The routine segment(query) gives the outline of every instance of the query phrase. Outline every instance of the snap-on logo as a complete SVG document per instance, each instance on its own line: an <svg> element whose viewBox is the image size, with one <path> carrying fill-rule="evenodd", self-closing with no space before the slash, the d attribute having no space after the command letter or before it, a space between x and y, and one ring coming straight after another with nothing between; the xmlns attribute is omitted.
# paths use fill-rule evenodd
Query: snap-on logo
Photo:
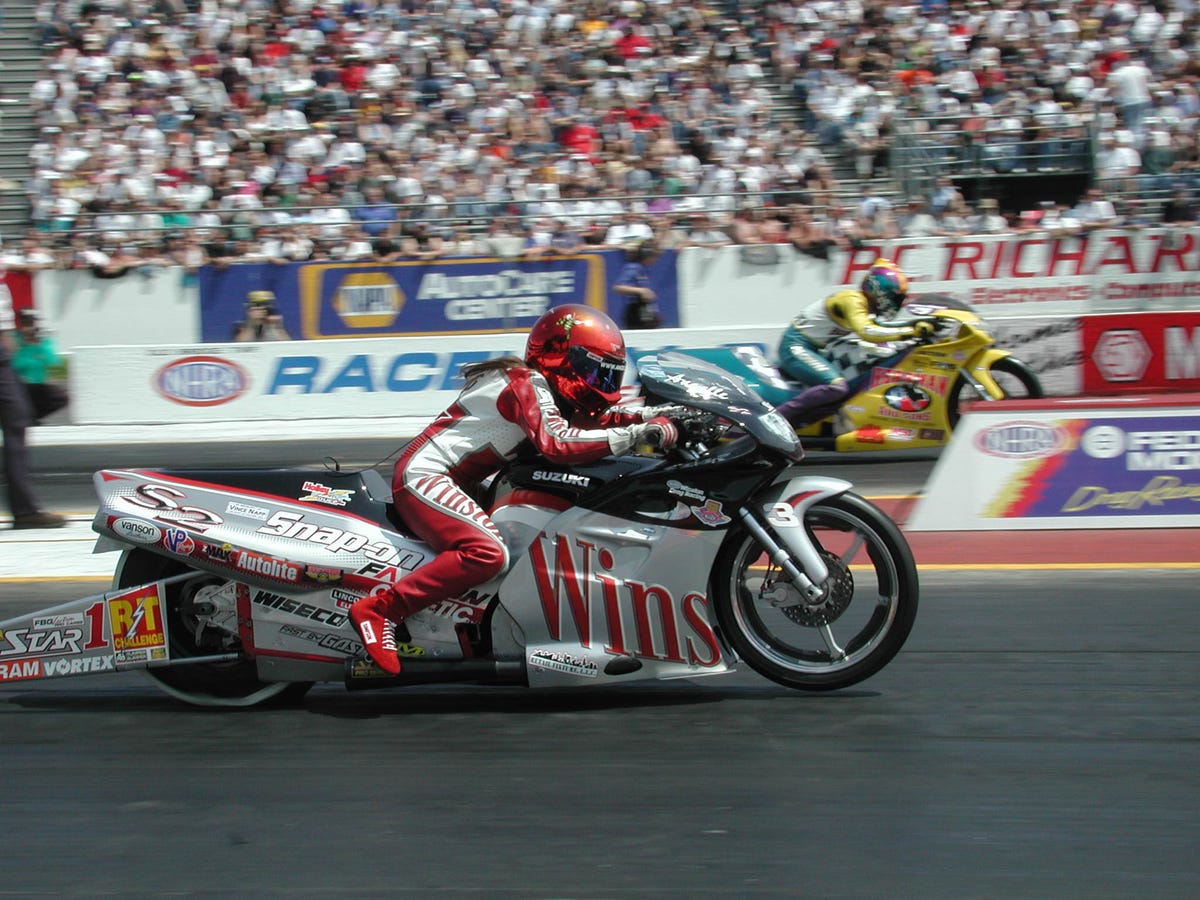
<svg viewBox="0 0 1200 900"><path fill-rule="evenodd" d="M1068 448L1069 435L1062 427L1034 421L1017 421L999 424L984 429L974 438L978 449L989 455L1007 458L1026 459L1048 457Z"/></svg>
<svg viewBox="0 0 1200 900"><path fill-rule="evenodd" d="M155 375L155 385L160 394L169 400L184 405L198 407L216 406L234 400L247 389L249 382L247 372L236 364L218 357L197 355L175 360L161 368Z"/></svg>

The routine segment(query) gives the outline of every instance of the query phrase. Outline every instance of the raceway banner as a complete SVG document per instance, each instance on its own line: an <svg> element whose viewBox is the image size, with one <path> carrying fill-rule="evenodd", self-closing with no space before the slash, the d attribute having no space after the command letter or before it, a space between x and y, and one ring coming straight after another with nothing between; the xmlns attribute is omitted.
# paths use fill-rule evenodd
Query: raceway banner
<svg viewBox="0 0 1200 900"><path fill-rule="evenodd" d="M458 374L463 364L524 352L526 333L501 334L308 342L239 343L216 345L81 347L74 352L70 369L73 423L80 424L173 424L210 421L435 416L453 401L464 384ZM775 329L751 328L736 329L627 331L630 358L658 350L773 341ZM637 373L631 364L626 373L627 382L633 383Z"/></svg>
<svg viewBox="0 0 1200 900"><path fill-rule="evenodd" d="M906 528L913 531L1076 528L1200 527L1200 393L1169 396L1130 398L1117 407L1089 398L1053 401L1017 401L976 406L967 413L937 464Z"/></svg>
<svg viewBox="0 0 1200 900"><path fill-rule="evenodd" d="M1200 391L1200 311L1087 316L1082 321L1084 363L1082 375L1084 393L1111 394L1151 391Z"/></svg>
<svg viewBox="0 0 1200 900"><path fill-rule="evenodd" d="M469 258L385 263L359 262L249 263L221 267L205 265L200 275L201 342L231 341L236 322L243 318L247 293L256 290L272 290L286 327L294 339L396 337L423 334L496 334L528 329L547 308L566 303L580 303L604 310L621 323L626 301L612 290L627 262L624 251L610 250L531 259ZM657 295L657 308L665 327L679 326L675 251L665 251L649 268L650 285Z"/></svg>

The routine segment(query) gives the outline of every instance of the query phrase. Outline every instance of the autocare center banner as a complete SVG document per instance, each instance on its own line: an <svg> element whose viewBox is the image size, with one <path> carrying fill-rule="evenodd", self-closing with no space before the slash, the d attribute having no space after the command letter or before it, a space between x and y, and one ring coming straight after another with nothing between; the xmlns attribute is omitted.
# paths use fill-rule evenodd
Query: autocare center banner
<svg viewBox="0 0 1200 900"><path fill-rule="evenodd" d="M232 339L235 323L244 317L246 297L253 290L271 290L275 295L277 308L293 339L360 338L450 334L491 334L527 330L546 309L565 303L586 304L606 311L620 323L626 301L612 290L627 262L624 251L610 250L531 259L470 258L387 263L359 262L254 263L223 267L205 266L200 273L201 341L222 343ZM649 284L657 295L657 308L664 327L677 327L679 319L675 253L667 250L649 268Z"/></svg>
<svg viewBox="0 0 1200 900"><path fill-rule="evenodd" d="M1171 394L1158 397L1128 398L1118 406L1087 398L977 405L965 415L954 439L936 465L925 492L906 527L915 531L1052 528L1200 527L1200 394Z"/></svg>

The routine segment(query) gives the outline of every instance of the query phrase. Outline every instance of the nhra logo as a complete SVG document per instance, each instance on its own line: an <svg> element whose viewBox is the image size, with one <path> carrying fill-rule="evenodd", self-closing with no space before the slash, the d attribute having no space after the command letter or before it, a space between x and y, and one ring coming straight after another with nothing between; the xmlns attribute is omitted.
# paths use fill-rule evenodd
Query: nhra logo
<svg viewBox="0 0 1200 900"><path fill-rule="evenodd" d="M183 405L197 407L215 406L234 400L247 389L249 382L248 374L235 363L213 356L189 356L169 363L160 369L153 380L159 393L170 401Z"/></svg>
<svg viewBox="0 0 1200 900"><path fill-rule="evenodd" d="M932 397L924 388L912 383L895 384L884 392L884 400L891 408L904 412L918 412L926 409L932 403Z"/></svg>
<svg viewBox="0 0 1200 900"><path fill-rule="evenodd" d="M1004 423L983 429L975 438L976 447L987 455L1013 459L1031 459L1052 456L1069 447L1069 439L1066 430L1058 426L1032 421L1021 421Z"/></svg>

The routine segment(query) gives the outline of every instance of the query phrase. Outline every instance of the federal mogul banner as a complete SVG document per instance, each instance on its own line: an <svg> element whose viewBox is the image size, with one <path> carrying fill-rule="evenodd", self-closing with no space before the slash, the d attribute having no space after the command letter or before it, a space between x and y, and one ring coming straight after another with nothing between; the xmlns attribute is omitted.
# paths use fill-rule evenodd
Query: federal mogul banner
<svg viewBox="0 0 1200 900"><path fill-rule="evenodd" d="M604 251L529 259L470 258L386 263L356 262L257 263L203 268L200 277L202 342L229 342L236 322L243 317L247 293L256 290L272 290L286 328L294 339L330 339L449 334L491 334L527 330L546 309L565 303L580 303L602 309L621 322L625 301L612 290L627 262L622 251ZM674 252L666 252L650 267L649 274L664 327L679 324Z"/></svg>
<svg viewBox="0 0 1200 900"><path fill-rule="evenodd" d="M1200 525L1200 394L1177 394L1137 400L1129 397L1107 407L1102 398L997 403L974 408L965 416L935 468L925 492L907 526L911 530L952 530L1077 528L1194 527Z"/></svg>

